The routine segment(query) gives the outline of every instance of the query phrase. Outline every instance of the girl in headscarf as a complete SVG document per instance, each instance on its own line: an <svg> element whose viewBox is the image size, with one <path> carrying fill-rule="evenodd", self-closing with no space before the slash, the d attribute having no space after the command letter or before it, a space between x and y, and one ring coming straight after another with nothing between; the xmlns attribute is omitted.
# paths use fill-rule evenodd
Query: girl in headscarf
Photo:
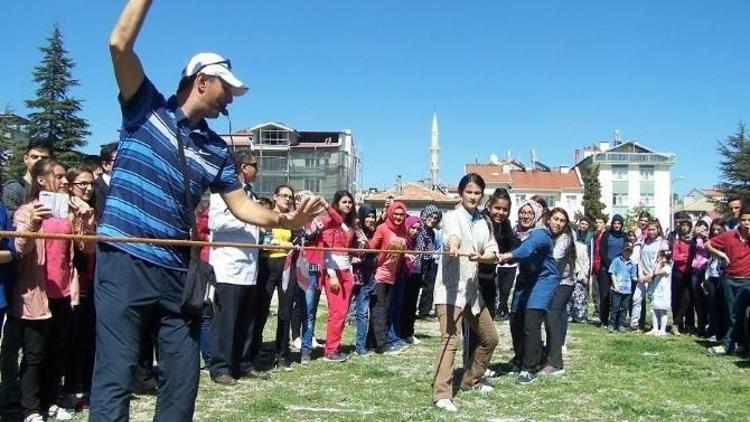
<svg viewBox="0 0 750 422"><path fill-rule="evenodd" d="M428 317L433 307L433 294L439 256L431 255L420 255L415 263L415 266L421 274L421 292L417 314L418 318L423 319ZM442 213L435 205L429 204L420 212L421 228L416 240L415 250L420 251L434 251L439 250L441 246L437 234L437 229L442 218Z"/></svg>
<svg viewBox="0 0 750 422"><path fill-rule="evenodd" d="M355 352L363 356L368 355L367 343L370 314L370 298L374 291L375 285L373 278L377 255L373 254L364 254L360 256L351 257L354 271L354 312L356 323L356 329ZM359 244L367 244L374 236L377 217L375 208L368 204L362 204L358 211L358 220L356 234Z"/></svg>
<svg viewBox="0 0 750 422"><path fill-rule="evenodd" d="M404 293L400 311L400 335L407 344L418 344L422 342L414 336L415 333L414 328L415 324L417 303L419 292L421 285L421 274L418 262L421 262L421 256L406 254L403 268L404 288ZM421 218L409 215L406 219L405 225L407 229L406 250L415 250L417 237L421 231Z"/></svg>
<svg viewBox="0 0 750 422"><path fill-rule="evenodd" d="M610 306L610 291L612 280L609 270L612 262L620 253L627 239L625 231L623 229L624 220L621 215L615 214L612 218L609 230L602 235L599 248L601 265L597 279L599 296L599 315L602 326L605 326L609 320Z"/></svg>
<svg viewBox="0 0 750 422"><path fill-rule="evenodd" d="M404 256L399 253L382 252L378 255L374 278L376 284L374 297L370 297L374 302L372 319L375 339L378 352L389 354L397 354L403 352L403 347L389 344L387 337L387 319L391 296L391 292L398 278ZM400 202L394 202L387 208L385 222L377 227L370 244L372 249L380 249L402 251L406 248L406 231L404 222L407 214L406 207Z"/></svg>

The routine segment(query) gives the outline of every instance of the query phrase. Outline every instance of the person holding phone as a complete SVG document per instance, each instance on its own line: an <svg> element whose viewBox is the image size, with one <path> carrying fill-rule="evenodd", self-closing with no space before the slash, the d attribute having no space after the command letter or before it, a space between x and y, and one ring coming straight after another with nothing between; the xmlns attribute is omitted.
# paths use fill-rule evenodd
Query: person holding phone
<svg viewBox="0 0 750 422"><path fill-rule="evenodd" d="M75 251L90 251L92 244L55 239L32 239L16 237L15 247L20 256L17 279L14 287L9 323L18 325L21 331L24 360L20 376L21 396L21 406L25 420L42 420L42 415L55 419L70 419L71 415L57 404L58 388L62 376L69 343L69 329L73 308L79 304L79 278L73 260ZM32 183L26 202L18 208L14 216L16 231L23 232L58 233L67 234L94 234L94 209L78 196L69 197L69 215L65 217L53 216L52 210L40 202L39 198L42 193L58 191L65 172L63 166L52 160L44 158L34 164L31 169Z"/></svg>

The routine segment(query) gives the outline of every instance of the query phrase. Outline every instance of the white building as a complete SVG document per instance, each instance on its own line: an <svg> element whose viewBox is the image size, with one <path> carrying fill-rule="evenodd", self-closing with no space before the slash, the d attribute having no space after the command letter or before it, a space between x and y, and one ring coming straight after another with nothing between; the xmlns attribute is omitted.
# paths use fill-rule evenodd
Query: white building
<svg viewBox="0 0 750 422"><path fill-rule="evenodd" d="M639 205L644 206L652 215L659 219L665 231L670 224L672 211L672 189L671 168L675 162L675 155L670 153L658 153L634 141L620 142L617 132L611 147L609 142L602 142L598 145L587 148L582 151L576 151L576 166L582 173L592 165L599 165L599 179L601 186L601 202L606 205L605 211L610 217L617 213L625 217L630 210Z"/></svg>
<svg viewBox="0 0 750 422"><path fill-rule="evenodd" d="M514 224L517 220L518 206L524 201L535 195L539 195L546 201L549 208L562 207L567 211L571 220L575 219L575 214L582 211L583 183L576 168L563 167L551 168L535 161L533 167L529 168L519 160L509 159L499 162L496 156L492 156L489 164L466 164L465 169L466 173L478 173L486 182L485 196L489 196L499 187L508 189L512 200L510 219Z"/></svg>

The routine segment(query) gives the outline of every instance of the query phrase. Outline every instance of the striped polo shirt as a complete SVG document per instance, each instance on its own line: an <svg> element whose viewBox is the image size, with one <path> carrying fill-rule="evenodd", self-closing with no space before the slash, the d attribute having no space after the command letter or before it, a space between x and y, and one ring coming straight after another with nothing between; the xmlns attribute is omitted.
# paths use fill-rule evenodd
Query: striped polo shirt
<svg viewBox="0 0 750 422"><path fill-rule="evenodd" d="M235 173L233 160L224 141L209 128L204 119L196 128L191 130L187 119L179 108L175 96L167 100L156 89L150 80L145 79L130 102L124 103L120 97L123 120L117 154L103 216L97 232L102 237L130 237L168 239L188 239L191 224L184 198L184 179L180 164L176 132L180 128L190 175L190 188L194 205L198 204L207 187L214 193L226 193L242 188ZM190 252L185 248L132 243L110 243L114 247L139 258L159 266L185 271Z"/></svg>

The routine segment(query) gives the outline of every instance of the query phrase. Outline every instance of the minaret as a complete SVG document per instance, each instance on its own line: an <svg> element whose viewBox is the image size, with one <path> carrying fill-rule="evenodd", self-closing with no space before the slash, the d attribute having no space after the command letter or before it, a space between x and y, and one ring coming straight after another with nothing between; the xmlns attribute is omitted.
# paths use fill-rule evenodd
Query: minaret
<svg viewBox="0 0 750 422"><path fill-rule="evenodd" d="M431 184L433 189L439 186L439 132L436 111L433 115L431 131L431 144L430 151L431 161L430 159Z"/></svg>

